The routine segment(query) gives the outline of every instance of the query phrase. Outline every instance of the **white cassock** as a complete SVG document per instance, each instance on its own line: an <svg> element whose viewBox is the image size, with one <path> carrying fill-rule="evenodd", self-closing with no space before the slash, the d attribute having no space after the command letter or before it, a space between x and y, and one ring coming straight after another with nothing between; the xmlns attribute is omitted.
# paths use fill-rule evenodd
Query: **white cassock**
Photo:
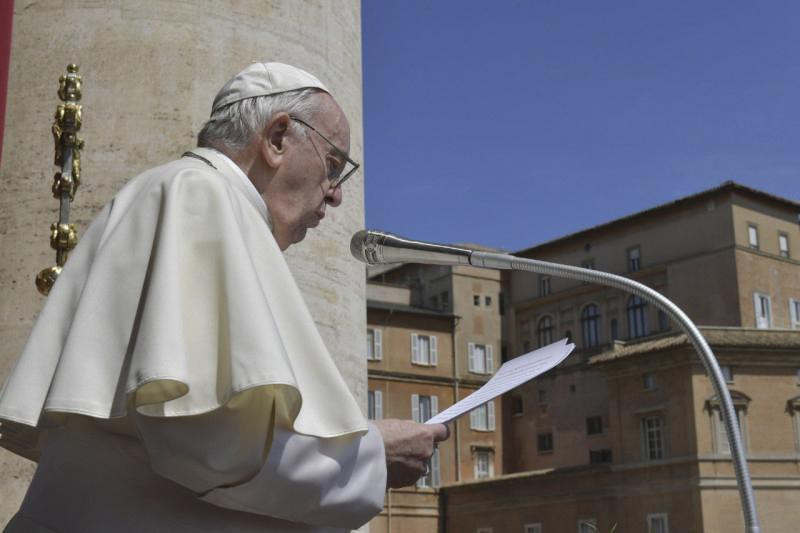
<svg viewBox="0 0 800 533"><path fill-rule="evenodd" d="M212 165L188 156L141 174L129 182L100 213L72 254L51 292L20 357L0 393L0 444L40 463L22 507L6 531L62 532L335 532L359 527L382 509L386 480L385 456L380 432L366 421L326 349L272 233L266 205L248 179L230 159L212 149L192 149Z"/></svg>

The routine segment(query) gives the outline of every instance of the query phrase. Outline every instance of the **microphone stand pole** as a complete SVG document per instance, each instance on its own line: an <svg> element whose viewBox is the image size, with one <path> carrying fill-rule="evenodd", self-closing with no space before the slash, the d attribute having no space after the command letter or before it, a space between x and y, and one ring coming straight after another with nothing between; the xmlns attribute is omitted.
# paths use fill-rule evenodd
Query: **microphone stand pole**
<svg viewBox="0 0 800 533"><path fill-rule="evenodd" d="M673 319L685 333L698 353L720 402L739 491L747 533L761 533L750 477L738 424L730 394L718 363L706 341L698 329L683 311L660 293L643 284L618 275L594 270L495 253L478 251L472 251L469 257L469 264L476 267L524 271L582 281L611 287L634 294L653 304Z"/></svg>

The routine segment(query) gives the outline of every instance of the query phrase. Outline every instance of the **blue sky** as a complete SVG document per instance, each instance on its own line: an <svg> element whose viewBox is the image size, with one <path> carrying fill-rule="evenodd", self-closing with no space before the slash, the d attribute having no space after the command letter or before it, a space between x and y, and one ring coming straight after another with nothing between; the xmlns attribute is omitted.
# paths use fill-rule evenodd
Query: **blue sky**
<svg viewBox="0 0 800 533"><path fill-rule="evenodd" d="M366 199L366 226L437 242L473 242L514 251L721 184L729 179L778 195L800 201L800 2L694 1L649 2L635 1L362 1Z"/></svg>

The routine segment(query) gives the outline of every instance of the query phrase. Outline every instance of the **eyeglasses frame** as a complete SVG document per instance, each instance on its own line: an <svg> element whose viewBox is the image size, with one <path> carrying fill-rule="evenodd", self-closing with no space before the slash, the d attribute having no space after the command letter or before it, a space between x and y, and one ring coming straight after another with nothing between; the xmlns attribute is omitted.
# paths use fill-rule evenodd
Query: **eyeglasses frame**
<svg viewBox="0 0 800 533"><path fill-rule="evenodd" d="M329 180L332 188L335 189L339 187L360 168L360 164L353 160L345 151L340 148L314 127L305 121L293 115L289 115L290 119L308 128L316 133L327 143L334 149L337 154L353 166L346 174L338 176L335 180Z"/></svg>

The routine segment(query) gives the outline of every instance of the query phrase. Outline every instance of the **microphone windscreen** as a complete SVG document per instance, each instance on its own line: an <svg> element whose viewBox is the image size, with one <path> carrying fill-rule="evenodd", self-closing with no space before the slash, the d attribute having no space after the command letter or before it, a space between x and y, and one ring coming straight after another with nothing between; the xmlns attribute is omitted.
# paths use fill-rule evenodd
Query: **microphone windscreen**
<svg viewBox="0 0 800 533"><path fill-rule="evenodd" d="M353 234L351 239L350 248L351 253L355 259L365 263L369 263L365 253L365 242L368 234L368 230L360 230Z"/></svg>

